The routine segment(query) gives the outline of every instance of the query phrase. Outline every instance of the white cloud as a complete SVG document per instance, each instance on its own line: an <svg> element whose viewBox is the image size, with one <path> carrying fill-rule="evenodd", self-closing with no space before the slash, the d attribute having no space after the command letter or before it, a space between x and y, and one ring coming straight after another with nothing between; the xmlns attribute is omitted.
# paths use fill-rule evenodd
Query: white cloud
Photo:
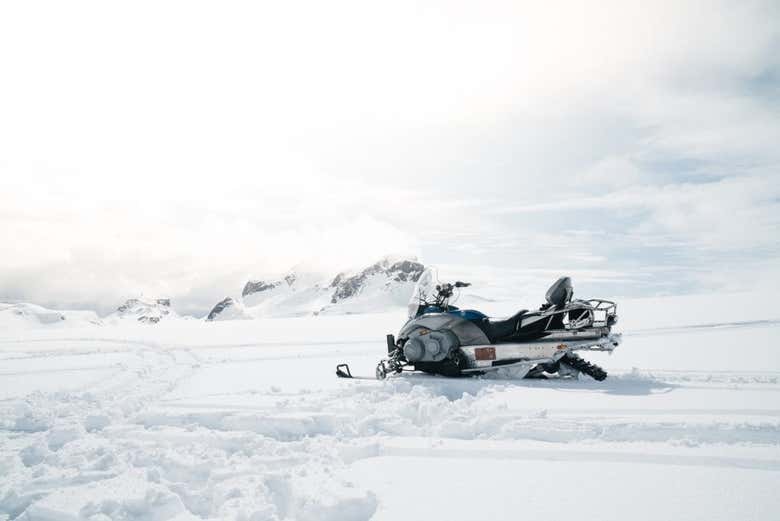
<svg viewBox="0 0 780 521"><path fill-rule="evenodd" d="M572 265L606 273L679 266L674 285L714 284L718 276L695 276L709 262L721 262L723 277L734 281L740 264L750 271L749 250L766 261L777 258L780 123L777 117L780 13L775 2L446 2L340 2L260 3L139 2L127 7L100 2L3 4L0 16L0 239L9 253L0 257L0 298L109 307L132 292L165 293L190 310L234 290L243 278L305 261L329 267L367 262L387 251L411 251L431 259L535 268Z"/></svg>

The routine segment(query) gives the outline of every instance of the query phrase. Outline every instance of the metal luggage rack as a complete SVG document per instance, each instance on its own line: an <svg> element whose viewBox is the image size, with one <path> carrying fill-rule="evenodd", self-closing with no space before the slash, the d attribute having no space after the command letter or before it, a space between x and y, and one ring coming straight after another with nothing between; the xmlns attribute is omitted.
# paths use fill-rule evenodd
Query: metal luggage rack
<svg viewBox="0 0 780 521"><path fill-rule="evenodd" d="M601 299L589 299L585 301L592 307L593 319L593 327L602 327L609 326L610 318L617 318L616 310L617 306L615 302ZM603 318L601 321L595 313L603 313ZM616 320L612 320L613 325Z"/></svg>
<svg viewBox="0 0 780 521"><path fill-rule="evenodd" d="M614 324L616 317L616 302L600 299L590 299L586 300L576 300L567 304L563 309L544 311L543 316L548 317L547 328L555 315L563 315L563 319L564 329L555 331L575 331L592 328L606 328L611 326L610 321ZM581 316L573 322L569 320L569 312L577 310L582 312Z"/></svg>

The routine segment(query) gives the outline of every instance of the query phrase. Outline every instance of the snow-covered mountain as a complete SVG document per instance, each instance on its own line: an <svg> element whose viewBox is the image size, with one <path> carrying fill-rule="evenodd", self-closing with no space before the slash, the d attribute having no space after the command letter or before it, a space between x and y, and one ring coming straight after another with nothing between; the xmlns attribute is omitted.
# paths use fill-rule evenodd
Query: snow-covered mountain
<svg viewBox="0 0 780 521"><path fill-rule="evenodd" d="M107 317L111 321L122 320L134 320L138 322L149 324L155 324L166 318L178 318L177 314L171 307L170 299L151 299L131 298L117 308L117 311Z"/></svg>
<svg viewBox="0 0 780 521"><path fill-rule="evenodd" d="M49 309L38 305L27 303L0 303L0 327L50 325L58 325L67 326L91 324L100 324L101 322L96 313L89 311L61 311Z"/></svg>
<svg viewBox="0 0 780 521"><path fill-rule="evenodd" d="M406 306L416 283L426 267L415 260L396 260L385 258L355 274L341 273L332 280L330 287L333 291L330 300L330 304L324 307L321 311L327 313L355 313L379 311L398 306Z"/></svg>
<svg viewBox="0 0 780 521"><path fill-rule="evenodd" d="M236 300L231 297L227 297L216 304L207 317L207 321L223 320L248 319L252 317L246 313L242 302Z"/></svg>
<svg viewBox="0 0 780 521"><path fill-rule="evenodd" d="M279 316L300 316L316 314L346 314L382 311L406 304L417 281L425 267L415 259L400 259L387 257L357 272L342 272L333 276L326 276L294 270L279 278L247 281L243 289L240 299L227 298L217 304L209 314L207 320L221 320L231 318L253 318Z"/></svg>
<svg viewBox="0 0 780 521"><path fill-rule="evenodd" d="M206 320L213 321L275 317L305 316L323 314L351 314L381 312L405 305L425 267L415 259L385 257L377 262L360 270L341 272L335 275L309 272L303 269L294 269L277 278L246 281L239 297L228 296L216 304L207 315ZM0 327L22 325L32 326L62 324L69 326L140 323L145 324L156 324L163 320L190 318L178 315L167 298L129 298L110 315L100 318L94 311L66 311L54 310L30 303L0 303Z"/></svg>

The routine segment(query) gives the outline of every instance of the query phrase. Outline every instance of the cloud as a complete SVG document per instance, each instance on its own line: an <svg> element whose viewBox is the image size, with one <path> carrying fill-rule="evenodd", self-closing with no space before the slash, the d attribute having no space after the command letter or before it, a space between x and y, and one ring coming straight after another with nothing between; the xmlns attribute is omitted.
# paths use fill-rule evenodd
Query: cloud
<svg viewBox="0 0 780 521"><path fill-rule="evenodd" d="M10 252L0 258L0 297L108 309L132 293L164 294L184 309L203 311L211 300L237 290L244 277L283 271L300 262L328 269L367 262L386 252L412 252L428 261L532 270L580 270L598 285L621 279L625 292L686 291L719 287L727 280L748 283L751 270L766 272L777 259L780 124L777 117L780 82L780 13L776 2L480 2L396 2L387 5L339 1L273 4L136 3L132 8L92 2L3 5L0 9L0 48L14 50L0 55L0 114L0 239Z"/></svg>
<svg viewBox="0 0 780 521"><path fill-rule="evenodd" d="M106 313L127 298L143 294L184 299L175 303L182 312L201 312L219 298L239 293L246 279L277 275L301 263L327 273L367 264L390 252L414 255L417 246L414 237L392 224L365 213L371 203L387 204L387 194L366 194L357 189L324 197L276 186L270 199L252 192L248 198L224 199L225 190L213 190L214 204L197 205L187 201L129 200L117 196L110 201L97 200L70 208L71 198L64 196L16 199L7 190L0 234L0 242L9 245L8 254L0 257L0 298L22 299L45 303L92 307Z"/></svg>

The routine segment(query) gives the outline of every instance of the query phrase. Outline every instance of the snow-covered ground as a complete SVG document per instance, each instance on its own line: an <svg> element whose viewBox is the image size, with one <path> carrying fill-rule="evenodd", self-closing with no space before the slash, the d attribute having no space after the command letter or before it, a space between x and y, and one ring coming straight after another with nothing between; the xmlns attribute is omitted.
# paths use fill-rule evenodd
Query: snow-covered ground
<svg viewBox="0 0 780 521"><path fill-rule="evenodd" d="M398 331L404 312L215 322L178 319L153 325L125 323L99 325L5 321L0 329L0 518L34 520L105 519L386 520L567 518L612 520L699 519L716 520L779 519L780 502L780 314L763 294L639 300L619 303L624 344L611 356L586 356L611 372L607 381L533 381L493 378L451 379L407 374L387 381L336 379L334 365L348 360L355 374L370 374L384 349L384 333Z"/></svg>

